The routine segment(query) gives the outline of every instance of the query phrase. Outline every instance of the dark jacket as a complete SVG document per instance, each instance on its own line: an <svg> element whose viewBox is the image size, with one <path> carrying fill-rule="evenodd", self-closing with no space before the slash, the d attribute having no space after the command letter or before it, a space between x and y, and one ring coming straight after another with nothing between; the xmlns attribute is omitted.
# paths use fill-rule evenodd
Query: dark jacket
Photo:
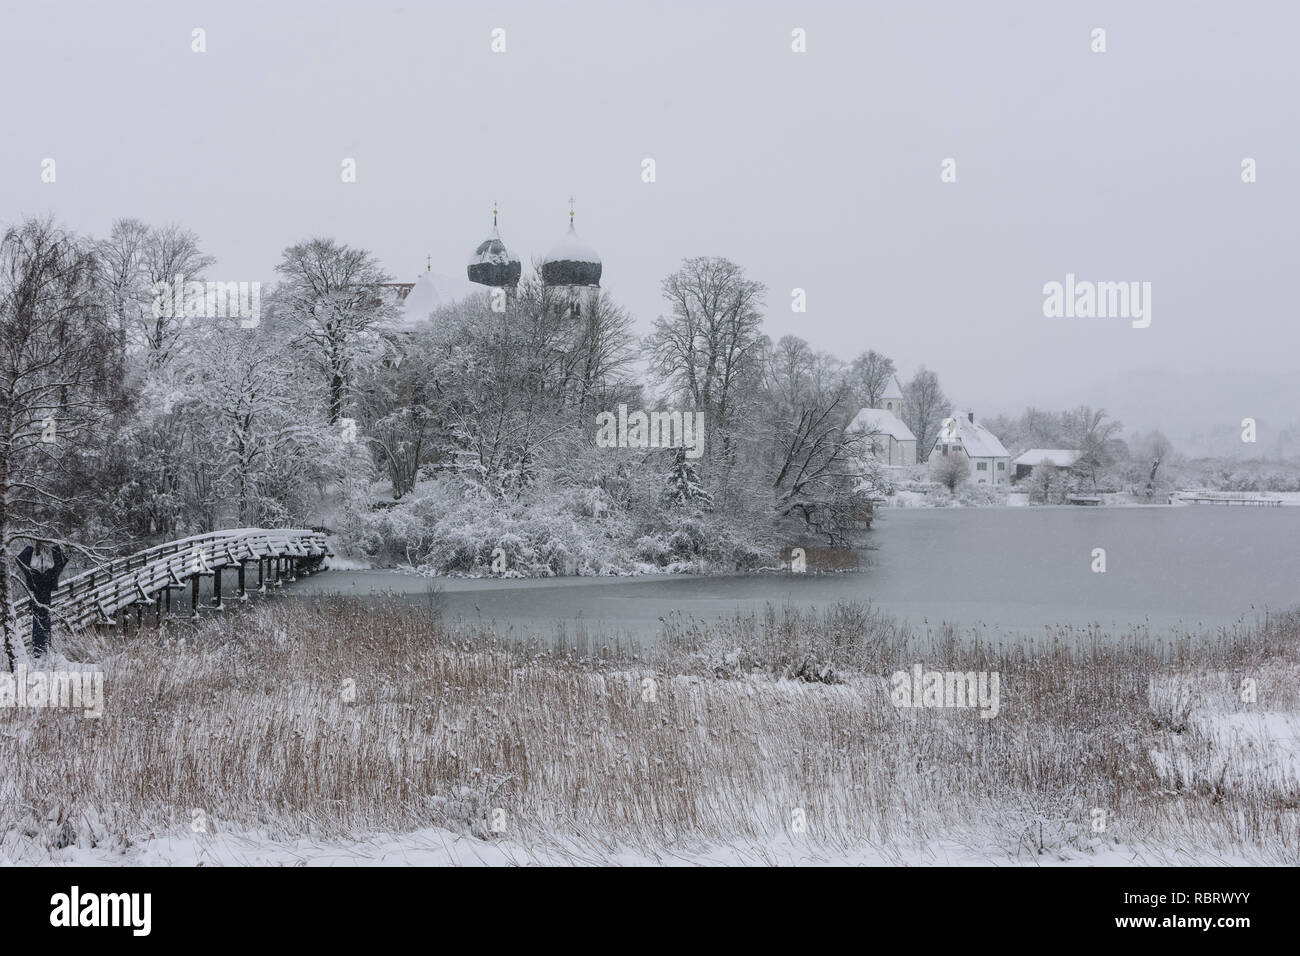
<svg viewBox="0 0 1300 956"><path fill-rule="evenodd" d="M53 547L53 566L43 571L32 567L30 563L34 553L34 548L29 546L18 556L17 561L25 583L34 600L40 605L49 606L52 593L57 587L59 577L66 564L66 560L60 547Z"/></svg>

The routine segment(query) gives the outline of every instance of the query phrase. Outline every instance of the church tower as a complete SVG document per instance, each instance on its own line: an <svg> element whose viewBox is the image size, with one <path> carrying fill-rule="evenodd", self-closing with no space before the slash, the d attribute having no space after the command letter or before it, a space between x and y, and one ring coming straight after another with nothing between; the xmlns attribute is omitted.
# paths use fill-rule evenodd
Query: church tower
<svg viewBox="0 0 1300 956"><path fill-rule="evenodd" d="M493 227L490 236L478 245L470 257L467 267L467 276L470 281L494 288L504 288L511 294L517 286L521 273L521 264L519 259L509 252L499 234L497 223L498 211L494 202L493 215Z"/></svg>
<svg viewBox="0 0 1300 956"><path fill-rule="evenodd" d="M880 402L880 407L884 410L890 412L901 420L903 416L903 392L895 374L891 375Z"/></svg>
<svg viewBox="0 0 1300 956"><path fill-rule="evenodd" d="M570 222L567 234L549 250L542 262L541 270L543 283L559 315L568 318L579 318L590 312L590 304L598 292L602 269L601 259L595 250L579 241L574 224L573 199L570 199Z"/></svg>

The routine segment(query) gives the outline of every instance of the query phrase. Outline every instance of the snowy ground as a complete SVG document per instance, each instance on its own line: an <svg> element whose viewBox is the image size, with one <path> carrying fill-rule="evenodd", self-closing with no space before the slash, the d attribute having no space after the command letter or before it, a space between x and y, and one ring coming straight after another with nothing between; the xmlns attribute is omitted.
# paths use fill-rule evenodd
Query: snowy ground
<svg viewBox="0 0 1300 956"><path fill-rule="evenodd" d="M1221 858L1197 849L1158 851L1097 842L1090 852L1067 850L1009 856L1005 851L957 840L935 841L904 851L872 845L850 848L820 846L804 838L784 834L761 846L720 845L656 851L633 847L607 847L558 840L543 846L518 844L506 839L488 841L442 829L428 829L406 834L380 834L343 842L270 842L253 834L179 835L146 840L124 851L70 847L49 852L41 851L13 862L76 866L492 866L531 865L696 866L803 865L926 866L1098 866L1249 865L1244 858Z"/></svg>

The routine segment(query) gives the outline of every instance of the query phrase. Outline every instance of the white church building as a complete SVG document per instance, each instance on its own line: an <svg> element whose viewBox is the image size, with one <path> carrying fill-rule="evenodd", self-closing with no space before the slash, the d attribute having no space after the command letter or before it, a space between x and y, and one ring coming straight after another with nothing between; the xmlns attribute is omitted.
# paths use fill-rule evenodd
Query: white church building
<svg viewBox="0 0 1300 956"><path fill-rule="evenodd" d="M880 464L888 466L915 465L917 439L901 418L903 407L902 390L895 376L891 376L890 381L879 402L880 408L862 408L847 427L850 433L857 433L867 436L871 442L873 454Z"/></svg>

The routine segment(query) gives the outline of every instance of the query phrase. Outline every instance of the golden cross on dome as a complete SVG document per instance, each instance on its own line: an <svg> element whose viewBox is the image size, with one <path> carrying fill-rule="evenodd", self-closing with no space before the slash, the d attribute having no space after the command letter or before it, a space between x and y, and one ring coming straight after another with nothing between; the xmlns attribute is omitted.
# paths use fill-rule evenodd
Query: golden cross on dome
<svg viewBox="0 0 1300 956"><path fill-rule="evenodd" d="M431 271L431 256L426 256L426 271Z"/></svg>
<svg viewBox="0 0 1300 956"><path fill-rule="evenodd" d="M495 198L493 204L494 228L498 227L497 226L498 204Z"/></svg>
<svg viewBox="0 0 1300 956"><path fill-rule="evenodd" d="M569 200L570 207L570 215L571 225L573 225L574 215L574 207L575 199L571 196Z"/></svg>

